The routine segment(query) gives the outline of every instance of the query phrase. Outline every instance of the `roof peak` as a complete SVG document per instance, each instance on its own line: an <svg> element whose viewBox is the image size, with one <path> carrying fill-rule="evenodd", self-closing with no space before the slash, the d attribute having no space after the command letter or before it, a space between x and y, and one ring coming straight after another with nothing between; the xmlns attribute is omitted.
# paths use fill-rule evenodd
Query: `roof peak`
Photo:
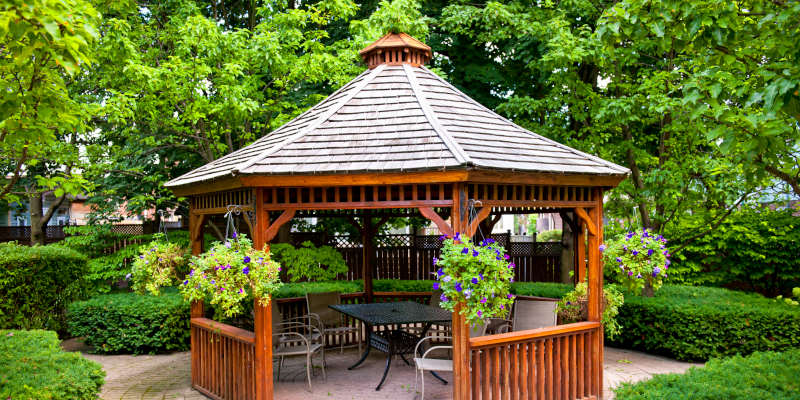
<svg viewBox="0 0 800 400"><path fill-rule="evenodd" d="M382 64L393 65L408 64L417 67L423 65L429 61L432 55L431 48L424 43L413 37L405 33L394 33L390 32L360 51L363 61L367 63L370 70Z"/></svg>

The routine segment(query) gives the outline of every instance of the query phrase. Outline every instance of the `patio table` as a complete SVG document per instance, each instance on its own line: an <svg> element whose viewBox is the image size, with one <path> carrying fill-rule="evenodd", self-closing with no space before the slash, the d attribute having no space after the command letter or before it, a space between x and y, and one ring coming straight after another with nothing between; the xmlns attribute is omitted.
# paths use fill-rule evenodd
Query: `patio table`
<svg viewBox="0 0 800 400"><path fill-rule="evenodd" d="M375 390L379 390L384 382L391 365L391 360L394 355L400 355L404 362L410 365L405 355L413 352L418 341L424 337L433 323L443 323L451 321L451 313L440 308L409 301L398 302L330 305L329 307L362 322L365 326L367 341L366 349L359 360L347 369L352 370L364 362L373 347L377 350L387 354L386 365L382 378ZM423 327L419 336L399 329L399 325L421 323ZM372 332L374 326L385 326L389 329ZM444 379L434 374L437 378L446 383Z"/></svg>

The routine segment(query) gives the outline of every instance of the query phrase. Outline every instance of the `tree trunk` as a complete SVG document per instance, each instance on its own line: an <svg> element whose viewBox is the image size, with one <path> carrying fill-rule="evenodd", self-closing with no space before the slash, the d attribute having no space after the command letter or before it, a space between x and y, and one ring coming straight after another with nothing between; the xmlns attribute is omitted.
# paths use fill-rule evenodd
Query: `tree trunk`
<svg viewBox="0 0 800 400"><path fill-rule="evenodd" d="M31 245L37 244L42 245L46 244L44 228L46 225L47 221L43 221L43 199L44 195L42 193L38 193L31 197L29 203L31 227L31 235L30 239Z"/></svg>
<svg viewBox="0 0 800 400"><path fill-rule="evenodd" d="M650 280L649 278L645 280L645 284L643 289L642 290L642 296L645 297L654 297L654 289L652 285L651 278Z"/></svg>

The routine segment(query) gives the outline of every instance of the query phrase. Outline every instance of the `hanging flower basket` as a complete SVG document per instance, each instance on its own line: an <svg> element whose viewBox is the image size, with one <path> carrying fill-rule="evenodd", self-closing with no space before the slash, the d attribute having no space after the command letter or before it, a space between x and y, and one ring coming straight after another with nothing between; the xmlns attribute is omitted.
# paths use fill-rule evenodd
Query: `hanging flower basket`
<svg viewBox="0 0 800 400"><path fill-rule="evenodd" d="M510 285L513 280L515 265L511 262L503 247L499 246L493 239L487 239L475 245L468 237L461 237L457 232L453 238L442 236L443 246L439 260L434 258L434 264L438 268L434 275L435 280L433 289L442 291L440 307L454 312L457 304L464 304L460 312L471 325L481 324L488 318L504 316L513 304L514 297L510 292Z"/></svg>
<svg viewBox="0 0 800 400"><path fill-rule="evenodd" d="M559 324L565 324L579 322L588 320L588 290L586 282L577 284L574 290L564 295L557 305L557 314ZM620 326L616 319L618 312L618 308L624 303L624 296L612 286L605 286L601 298L601 322L604 326L606 335L611 338L615 337L620 331Z"/></svg>
<svg viewBox="0 0 800 400"><path fill-rule="evenodd" d="M190 263L191 270L180 287L185 298L190 301L202 301L207 300L227 317L239 315L243 310L241 302L249 296L259 299L260 305L265 306L269 304L272 296L282 285L279 279L280 265L270 258L269 252L252 248L252 242L243 235L234 235L234 239L223 243L219 242L215 243L210 250L197 257L194 257Z"/></svg>

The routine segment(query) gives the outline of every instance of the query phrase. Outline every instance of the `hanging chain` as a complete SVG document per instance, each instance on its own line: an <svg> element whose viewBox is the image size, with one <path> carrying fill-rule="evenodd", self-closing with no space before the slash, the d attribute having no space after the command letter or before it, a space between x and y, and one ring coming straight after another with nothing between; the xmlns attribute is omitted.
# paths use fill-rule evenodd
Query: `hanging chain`
<svg viewBox="0 0 800 400"><path fill-rule="evenodd" d="M165 215L165 211L163 210L158 210L159 217L159 224L158 233L163 233L164 237L167 242L169 242L167 231L167 227L164 219Z"/></svg>
<svg viewBox="0 0 800 400"><path fill-rule="evenodd" d="M477 211L476 206L482 206L482 202L480 200L470 199L468 203L468 226L471 225L472 221L476 220L478 216L478 212ZM485 240L485 236L480 227L480 222L477 226L477 232L475 233L480 233L480 238L481 236Z"/></svg>
<svg viewBox="0 0 800 400"><path fill-rule="evenodd" d="M237 240L238 236L238 232L235 221L235 216L241 215L243 211L243 206L239 205L227 205L226 208L227 212L224 216L226 219L226 224L225 239L227 243L229 236L232 231L232 238Z"/></svg>

